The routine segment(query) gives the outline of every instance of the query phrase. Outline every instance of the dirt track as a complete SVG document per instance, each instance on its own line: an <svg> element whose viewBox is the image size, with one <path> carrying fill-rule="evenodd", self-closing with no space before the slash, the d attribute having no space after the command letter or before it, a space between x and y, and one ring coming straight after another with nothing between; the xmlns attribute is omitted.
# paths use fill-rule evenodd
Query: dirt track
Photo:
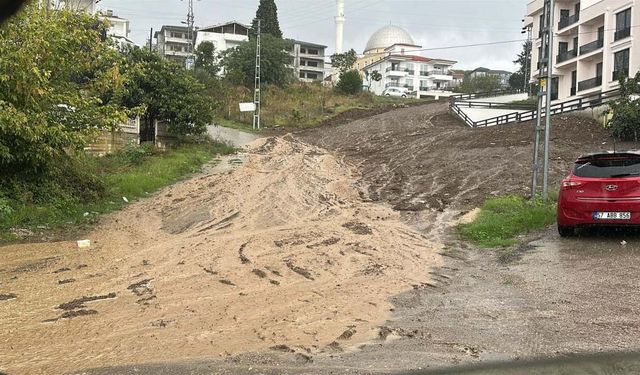
<svg viewBox="0 0 640 375"><path fill-rule="evenodd" d="M286 137L259 140L242 159L229 158L199 177L177 185L109 217L89 237L95 245L91 250L76 250L71 242L4 247L1 251L0 291L16 297L0 302L0 367L12 374L54 373L117 364L223 357L243 351L270 350L298 353L303 359L321 352L342 350L378 336L380 326L390 315L389 296L430 281L429 267L439 265L438 244L429 241L401 221L398 214L381 205L361 202L354 186L358 172L321 150Z"/></svg>

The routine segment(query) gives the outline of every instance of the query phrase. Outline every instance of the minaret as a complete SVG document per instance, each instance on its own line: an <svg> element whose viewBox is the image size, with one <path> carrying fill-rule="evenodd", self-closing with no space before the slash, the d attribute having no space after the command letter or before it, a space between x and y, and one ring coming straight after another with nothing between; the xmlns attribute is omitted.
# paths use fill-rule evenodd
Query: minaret
<svg viewBox="0 0 640 375"><path fill-rule="evenodd" d="M338 54L343 53L343 46L344 24L345 20L344 13L344 0L336 0L337 6L337 14L335 18L336 24L336 48L335 53Z"/></svg>

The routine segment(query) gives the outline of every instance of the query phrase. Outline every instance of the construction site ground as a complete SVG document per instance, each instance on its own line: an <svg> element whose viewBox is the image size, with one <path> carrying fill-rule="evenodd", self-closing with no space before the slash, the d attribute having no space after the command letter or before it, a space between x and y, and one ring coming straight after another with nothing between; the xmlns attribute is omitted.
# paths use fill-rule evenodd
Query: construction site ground
<svg viewBox="0 0 640 375"><path fill-rule="evenodd" d="M496 250L480 249L459 239L454 226L461 220L469 220L485 198L508 194L529 195L533 130L531 123L470 130L449 114L445 103L432 103L287 135L258 139L237 155L220 159L197 175L104 218L89 236L91 249L78 249L74 241L0 247L0 371L9 374L65 373L76 374L287 374L370 374L460 366L491 361L511 361L607 351L630 351L640 349L639 238L634 231L599 231L568 240L559 238L552 227L523 236L518 247ZM594 122L576 117L554 117L550 177L555 189L578 153L613 148L608 133Z"/></svg>

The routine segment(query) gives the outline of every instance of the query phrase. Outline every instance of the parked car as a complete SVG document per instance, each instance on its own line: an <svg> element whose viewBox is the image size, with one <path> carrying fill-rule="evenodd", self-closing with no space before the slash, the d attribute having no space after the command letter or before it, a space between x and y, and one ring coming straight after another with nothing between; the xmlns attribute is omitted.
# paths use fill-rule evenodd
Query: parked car
<svg viewBox="0 0 640 375"><path fill-rule="evenodd" d="M401 97L404 98L408 97L409 93L408 89L399 87L389 87L383 91L382 95L385 96Z"/></svg>
<svg viewBox="0 0 640 375"><path fill-rule="evenodd" d="M574 235L576 227L593 226L621 226L640 225L640 152L605 152L585 155L578 158L570 174L562 181L558 200L557 213L558 233L564 237Z"/></svg>

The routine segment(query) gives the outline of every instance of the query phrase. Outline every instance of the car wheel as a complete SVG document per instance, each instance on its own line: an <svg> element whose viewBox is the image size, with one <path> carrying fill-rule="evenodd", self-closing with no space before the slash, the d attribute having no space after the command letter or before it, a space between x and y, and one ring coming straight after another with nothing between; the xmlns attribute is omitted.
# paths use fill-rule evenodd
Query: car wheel
<svg viewBox="0 0 640 375"><path fill-rule="evenodd" d="M402 98L406 98L407 96L406 95L402 95Z"/></svg>
<svg viewBox="0 0 640 375"><path fill-rule="evenodd" d="M391 95L390 94L386 94L386 96L390 97Z"/></svg>
<svg viewBox="0 0 640 375"><path fill-rule="evenodd" d="M575 235L575 228L570 226L564 226L558 225L558 232L561 237L571 237Z"/></svg>

